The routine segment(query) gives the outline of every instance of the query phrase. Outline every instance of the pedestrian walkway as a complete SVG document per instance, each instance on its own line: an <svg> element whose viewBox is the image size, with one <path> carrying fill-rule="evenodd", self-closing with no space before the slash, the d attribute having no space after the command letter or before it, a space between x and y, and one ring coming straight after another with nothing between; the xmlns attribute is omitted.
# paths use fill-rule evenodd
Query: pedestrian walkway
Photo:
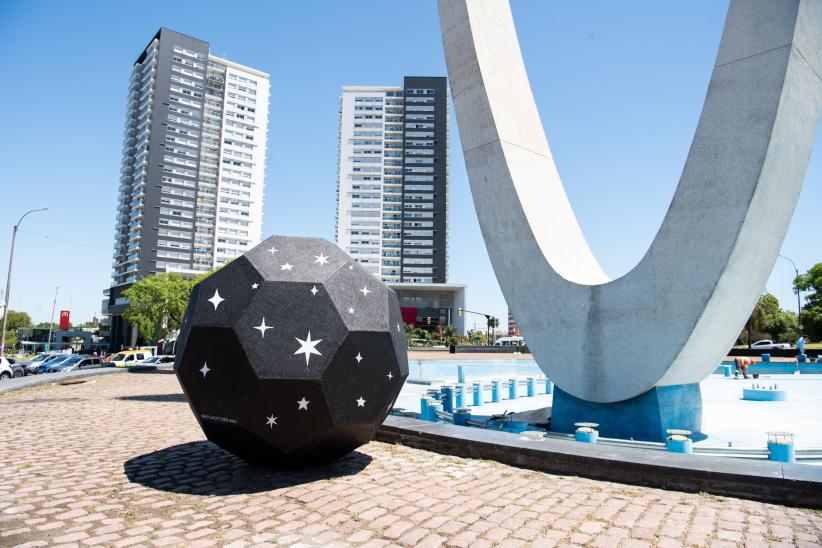
<svg viewBox="0 0 822 548"><path fill-rule="evenodd" d="M730 498L667 491L533 472L491 462L450 457L394 445L371 443L332 465L315 469L285 472L253 467L205 441L173 374L103 375L78 384L37 387L0 396L0 546L26 545L185 546L276 544L402 546L668 546L698 545L715 546L818 545L822 536L822 513Z"/></svg>

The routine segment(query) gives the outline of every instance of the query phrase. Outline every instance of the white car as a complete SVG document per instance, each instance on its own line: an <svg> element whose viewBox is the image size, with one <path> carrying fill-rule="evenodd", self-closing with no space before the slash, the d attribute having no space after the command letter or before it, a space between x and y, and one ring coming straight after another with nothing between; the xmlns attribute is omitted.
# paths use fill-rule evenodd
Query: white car
<svg viewBox="0 0 822 548"><path fill-rule="evenodd" d="M13 377L13 372L11 366L11 364L8 359L4 357L0 357L0 380L5 380L9 379Z"/></svg>
<svg viewBox="0 0 822 548"><path fill-rule="evenodd" d="M776 343L771 340L761 340L756 342L751 345L751 349L769 350L778 349L791 349L791 343Z"/></svg>
<svg viewBox="0 0 822 548"><path fill-rule="evenodd" d="M137 364L138 366L149 365L173 365L175 357L168 355L156 355L148 358L142 361Z"/></svg>

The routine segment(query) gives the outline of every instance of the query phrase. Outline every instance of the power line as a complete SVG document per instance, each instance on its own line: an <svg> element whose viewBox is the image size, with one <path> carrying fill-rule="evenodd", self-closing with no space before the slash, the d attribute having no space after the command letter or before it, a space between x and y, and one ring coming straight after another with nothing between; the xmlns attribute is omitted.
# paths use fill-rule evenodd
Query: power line
<svg viewBox="0 0 822 548"><path fill-rule="evenodd" d="M17 232L29 235L40 237L45 239L68 243L81 246L85 248L89 248L104 251L110 251L110 249L104 248L98 246L90 245L86 243L76 241L54 236L27 231L20 230Z"/></svg>

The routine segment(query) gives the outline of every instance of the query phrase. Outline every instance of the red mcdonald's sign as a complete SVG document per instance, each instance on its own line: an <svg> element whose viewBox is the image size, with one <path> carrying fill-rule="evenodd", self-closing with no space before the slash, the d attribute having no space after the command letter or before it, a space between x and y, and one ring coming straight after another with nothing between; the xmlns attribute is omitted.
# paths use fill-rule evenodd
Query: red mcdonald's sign
<svg viewBox="0 0 822 548"><path fill-rule="evenodd" d="M59 326L60 330L67 331L70 327L70 320L69 322L70 314L70 310L60 310L60 321Z"/></svg>

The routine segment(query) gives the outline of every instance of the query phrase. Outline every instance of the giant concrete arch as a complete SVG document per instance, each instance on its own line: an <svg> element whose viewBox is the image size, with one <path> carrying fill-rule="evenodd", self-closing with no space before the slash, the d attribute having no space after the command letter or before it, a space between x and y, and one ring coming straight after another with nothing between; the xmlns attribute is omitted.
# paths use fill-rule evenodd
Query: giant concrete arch
<svg viewBox="0 0 822 548"><path fill-rule="evenodd" d="M489 255L502 290L540 366L562 390L583 401L605 403L628 400L655 388L698 383L711 373L739 333L769 275L793 213L807 167L822 102L822 0L732 0L704 106L682 176L662 226L642 260L627 275L611 280L605 275L590 250L567 199L537 112L523 62L509 5L505 0L439 0L440 23L453 98L472 194Z"/></svg>

